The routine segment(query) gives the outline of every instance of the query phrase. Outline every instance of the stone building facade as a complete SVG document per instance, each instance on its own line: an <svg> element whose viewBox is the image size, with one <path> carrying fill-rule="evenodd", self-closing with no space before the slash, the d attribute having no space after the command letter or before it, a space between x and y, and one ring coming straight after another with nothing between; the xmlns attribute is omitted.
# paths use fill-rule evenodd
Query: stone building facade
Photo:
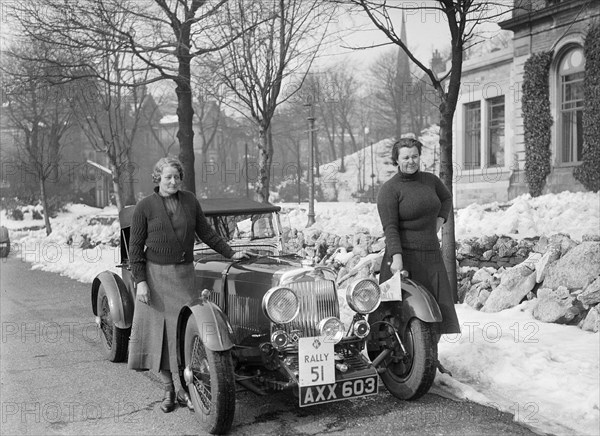
<svg viewBox="0 0 600 436"><path fill-rule="evenodd" d="M511 18L500 23L501 28L513 32L512 47L492 52L480 58L465 62L463 69L461 96L458 103L454 124L455 200L457 208L474 202L507 201L528 191L524 172L525 150L523 119L521 107L523 77L525 63L533 53L552 52L549 82L551 110L553 121L551 136L552 170L546 181L545 192L580 191L585 189L573 176L573 169L581 163L582 151L583 76L585 69L583 45L590 24L600 19L600 1L578 0L516 0Z"/></svg>

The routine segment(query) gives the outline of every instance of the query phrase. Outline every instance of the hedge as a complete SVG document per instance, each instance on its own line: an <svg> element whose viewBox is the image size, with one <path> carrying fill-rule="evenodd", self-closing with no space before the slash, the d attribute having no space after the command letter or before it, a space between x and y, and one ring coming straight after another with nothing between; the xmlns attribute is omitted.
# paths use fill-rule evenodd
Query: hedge
<svg viewBox="0 0 600 436"><path fill-rule="evenodd" d="M553 121L550 110L549 89L549 78L550 64L552 60L552 52L542 52L531 56L524 65L523 95L522 106L524 129L525 151L525 175L530 194L534 197L541 195L546 182L546 178L551 170L551 128Z"/></svg>
<svg viewBox="0 0 600 436"><path fill-rule="evenodd" d="M591 25L586 37L584 45L584 54L586 62L583 85L584 89L583 128L583 163L574 170L574 177L583 184L586 189L596 192L600 190L600 21Z"/></svg>

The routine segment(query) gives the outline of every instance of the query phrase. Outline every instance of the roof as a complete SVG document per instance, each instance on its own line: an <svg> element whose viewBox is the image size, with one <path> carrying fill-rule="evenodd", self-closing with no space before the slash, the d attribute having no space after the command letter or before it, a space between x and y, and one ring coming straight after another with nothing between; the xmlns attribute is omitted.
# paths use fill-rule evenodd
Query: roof
<svg viewBox="0 0 600 436"><path fill-rule="evenodd" d="M212 198L210 199L199 199L200 204L203 211L206 216L225 215L232 215L245 214L278 212L281 208L272 204L259 202L246 198Z"/></svg>

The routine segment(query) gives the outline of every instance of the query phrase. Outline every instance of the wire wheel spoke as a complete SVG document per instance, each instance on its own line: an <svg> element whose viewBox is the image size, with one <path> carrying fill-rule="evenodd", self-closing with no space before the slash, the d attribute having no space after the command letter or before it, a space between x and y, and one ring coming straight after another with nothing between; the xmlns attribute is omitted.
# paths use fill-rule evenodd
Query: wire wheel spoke
<svg viewBox="0 0 600 436"><path fill-rule="evenodd" d="M113 339L113 324L112 319L110 315L110 309L108 305L108 300L105 296L102 300L100 316L101 319L100 326L106 341L108 348L112 347Z"/></svg>
<svg viewBox="0 0 600 436"><path fill-rule="evenodd" d="M199 337L195 337L192 353L190 365L194 375L194 384L205 409L210 410L212 402L210 374L208 360L203 346Z"/></svg>

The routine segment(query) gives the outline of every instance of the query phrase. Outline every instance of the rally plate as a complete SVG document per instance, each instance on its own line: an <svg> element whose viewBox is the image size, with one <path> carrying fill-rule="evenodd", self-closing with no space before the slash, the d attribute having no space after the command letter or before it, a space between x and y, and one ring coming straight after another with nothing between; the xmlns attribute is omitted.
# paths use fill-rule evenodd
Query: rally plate
<svg viewBox="0 0 600 436"><path fill-rule="evenodd" d="M370 375L368 376L342 380L334 383L312 386L300 386L299 405L301 407L309 406L359 397L374 395L378 393L378 379L377 375Z"/></svg>

